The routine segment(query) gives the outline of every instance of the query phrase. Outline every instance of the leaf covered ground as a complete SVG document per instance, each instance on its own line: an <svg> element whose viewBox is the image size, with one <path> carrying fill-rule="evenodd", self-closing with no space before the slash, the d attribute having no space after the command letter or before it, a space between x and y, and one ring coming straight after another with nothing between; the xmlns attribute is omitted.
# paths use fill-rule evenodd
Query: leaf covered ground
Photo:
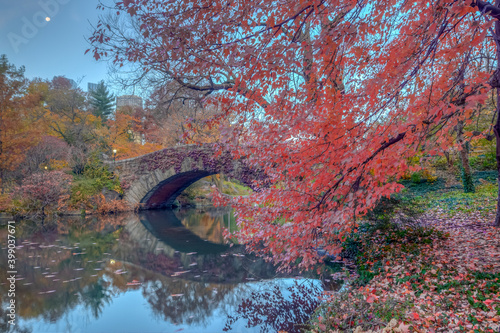
<svg viewBox="0 0 500 333"><path fill-rule="evenodd" d="M423 214L409 222L392 221L369 231L356 240L364 249L356 257L356 272L348 277L351 287L340 293L331 293L319 311L312 332L500 332L500 229L493 227L495 190L491 185L483 185L476 194L467 195L457 192L429 196L415 199L424 205Z"/></svg>

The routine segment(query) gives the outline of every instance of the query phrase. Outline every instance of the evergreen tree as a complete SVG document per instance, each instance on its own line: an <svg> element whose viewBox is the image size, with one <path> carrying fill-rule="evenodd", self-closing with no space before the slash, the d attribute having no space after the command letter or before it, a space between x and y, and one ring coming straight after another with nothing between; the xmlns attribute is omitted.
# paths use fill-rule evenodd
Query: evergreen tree
<svg viewBox="0 0 500 333"><path fill-rule="evenodd" d="M93 109L92 113L96 116L100 116L103 122L107 120L113 111L114 102L115 96L109 92L103 81L100 81L96 89L90 92L91 96L91 104Z"/></svg>

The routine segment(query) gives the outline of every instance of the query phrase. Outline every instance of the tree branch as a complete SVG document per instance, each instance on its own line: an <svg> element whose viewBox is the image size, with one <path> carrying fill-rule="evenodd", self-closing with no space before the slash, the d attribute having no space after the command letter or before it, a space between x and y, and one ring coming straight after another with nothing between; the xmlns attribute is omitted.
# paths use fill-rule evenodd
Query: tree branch
<svg viewBox="0 0 500 333"><path fill-rule="evenodd" d="M478 7L479 10L483 13L485 13L498 20L500 20L500 8L489 3L485 1L477 0L471 3L472 8L473 7Z"/></svg>

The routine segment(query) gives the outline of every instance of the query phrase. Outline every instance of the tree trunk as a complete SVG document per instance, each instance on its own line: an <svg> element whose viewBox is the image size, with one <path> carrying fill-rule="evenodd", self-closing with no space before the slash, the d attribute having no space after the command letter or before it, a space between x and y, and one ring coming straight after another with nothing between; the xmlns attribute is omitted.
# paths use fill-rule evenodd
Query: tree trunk
<svg viewBox="0 0 500 333"><path fill-rule="evenodd" d="M223 174L221 173L218 175L212 175L212 180L213 182L219 190L221 193L223 190L223 179L224 181Z"/></svg>
<svg viewBox="0 0 500 333"><path fill-rule="evenodd" d="M459 153L461 165L461 175L464 191L466 193L475 193L475 187L473 181L472 174L469 162L469 150L468 143L464 141L463 134L463 122L459 121L457 125L457 140L462 148Z"/></svg>
<svg viewBox="0 0 500 333"><path fill-rule="evenodd" d="M497 183L499 187L498 191L497 202L497 208L494 226L500 227L500 126L499 115L500 107L498 103L500 103L500 95L498 87L497 90L497 118L496 123L494 127L494 132L496 140L496 152L497 170L498 174L497 179Z"/></svg>
<svg viewBox="0 0 500 333"><path fill-rule="evenodd" d="M498 176L497 181L498 185L499 185L497 201L497 208L494 226L500 227L500 93L498 85L496 88L497 99L496 112L496 121L494 127L494 132L496 140L496 155ZM496 20L495 23L495 34L494 38L496 43L496 49L497 67L494 73L495 77L496 76L494 81L499 82L500 76L500 21ZM500 4L500 0L496 0L494 4L498 7Z"/></svg>
<svg viewBox="0 0 500 333"><path fill-rule="evenodd" d="M447 162L448 168L452 168L453 166L453 160L451 155L448 151L444 151L444 154L446 158Z"/></svg>
<svg viewBox="0 0 500 333"><path fill-rule="evenodd" d="M2 132L3 116L5 108L5 106L2 106L0 110L0 158L3 158L3 149ZM5 191L5 187L4 170L1 164L0 166L0 194L4 195Z"/></svg>
<svg viewBox="0 0 500 333"><path fill-rule="evenodd" d="M3 170L0 165L0 194L4 195L3 194L5 193L4 186L4 174ZM1 141L0 143L1 145ZM1 157L1 153L0 155Z"/></svg>

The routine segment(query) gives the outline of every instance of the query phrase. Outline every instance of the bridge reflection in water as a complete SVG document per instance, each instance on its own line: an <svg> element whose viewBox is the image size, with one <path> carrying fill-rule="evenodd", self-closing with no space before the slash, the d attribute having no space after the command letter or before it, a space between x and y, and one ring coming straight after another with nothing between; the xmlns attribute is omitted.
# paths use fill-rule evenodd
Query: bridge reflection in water
<svg viewBox="0 0 500 333"><path fill-rule="evenodd" d="M77 332L142 332L146 331L181 332L273 332L280 330L299 332L297 325L307 320L311 312L318 303L317 296L321 291L320 280L296 279L276 273L273 266L243 252L243 247L222 244L222 229L232 222L228 211L209 210L205 212L190 210L177 212L167 211L145 212L91 220L62 219L37 229L20 228L19 244L26 244L18 250L18 328L27 328L28 332L66 331ZM2 303L7 301L7 285L0 285ZM0 321L0 331L8 331L9 326ZM0 280L5 281L5 271L0 273ZM0 263L3 267L6 256L1 256Z"/></svg>
<svg viewBox="0 0 500 333"><path fill-rule="evenodd" d="M215 243L202 238L182 224L175 214L173 210L151 210L147 211L142 211L139 215L140 221L146 228L158 241L178 251L186 253L194 252L202 254L219 253L227 250L230 245L221 244L222 239ZM205 231L206 236L213 235L213 229L220 228L222 223L219 218L210 218L207 225L202 226L209 230L200 230L201 232Z"/></svg>

